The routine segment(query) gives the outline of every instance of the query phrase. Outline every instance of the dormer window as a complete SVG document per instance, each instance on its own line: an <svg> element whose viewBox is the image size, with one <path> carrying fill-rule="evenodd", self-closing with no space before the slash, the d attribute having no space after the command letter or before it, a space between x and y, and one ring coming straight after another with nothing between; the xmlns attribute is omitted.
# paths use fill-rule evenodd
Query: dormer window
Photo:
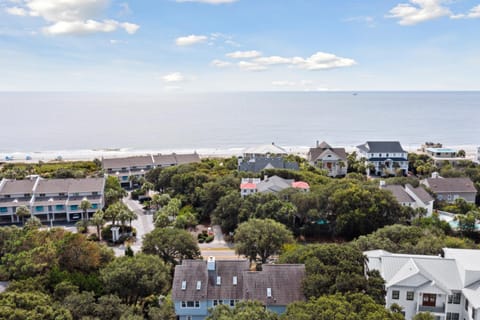
<svg viewBox="0 0 480 320"><path fill-rule="evenodd" d="M182 291L186 290L186 282L187 281L183 280L181 286L181 290L184 290Z"/></svg>
<svg viewBox="0 0 480 320"><path fill-rule="evenodd" d="M238 282L237 280L237 276L233 276L233 281L232 281L234 286L236 286Z"/></svg>
<svg viewBox="0 0 480 320"><path fill-rule="evenodd" d="M221 285L221 277L219 276L217 276L216 281L216 285Z"/></svg>
<svg viewBox="0 0 480 320"><path fill-rule="evenodd" d="M197 292L199 290L201 290L201 281L197 281L196 288Z"/></svg>

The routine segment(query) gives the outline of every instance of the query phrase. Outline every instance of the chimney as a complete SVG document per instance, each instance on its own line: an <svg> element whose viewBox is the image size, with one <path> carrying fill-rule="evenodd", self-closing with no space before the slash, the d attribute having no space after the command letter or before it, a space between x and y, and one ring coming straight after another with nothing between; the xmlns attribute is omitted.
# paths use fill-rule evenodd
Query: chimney
<svg viewBox="0 0 480 320"><path fill-rule="evenodd" d="M216 267L215 269L215 257L211 256L209 258L208 256L207 265L207 270L210 271L215 271Z"/></svg>
<svg viewBox="0 0 480 320"><path fill-rule="evenodd" d="M319 140L317 140L316 142L316 146L318 149L319 145Z"/></svg>

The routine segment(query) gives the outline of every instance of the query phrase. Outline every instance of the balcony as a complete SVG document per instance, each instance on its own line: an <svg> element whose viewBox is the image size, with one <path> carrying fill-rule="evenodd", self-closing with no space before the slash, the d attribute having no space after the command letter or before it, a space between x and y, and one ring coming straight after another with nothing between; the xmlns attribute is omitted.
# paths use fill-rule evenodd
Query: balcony
<svg viewBox="0 0 480 320"><path fill-rule="evenodd" d="M422 312L439 313L445 313L445 304L442 306L436 306L434 307L430 306L426 306L420 305L418 309L418 311Z"/></svg>

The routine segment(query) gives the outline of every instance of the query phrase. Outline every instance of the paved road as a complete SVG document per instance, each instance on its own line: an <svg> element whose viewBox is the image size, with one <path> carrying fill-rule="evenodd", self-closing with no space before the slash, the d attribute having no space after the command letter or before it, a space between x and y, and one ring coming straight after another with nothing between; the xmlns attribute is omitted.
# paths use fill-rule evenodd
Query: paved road
<svg viewBox="0 0 480 320"><path fill-rule="evenodd" d="M148 214L144 211L142 206L139 202L126 197L122 200L129 208L137 214L137 219L132 221L132 226L137 230L136 239L135 243L131 245L132 250L136 253L141 251L143 236L144 235L150 232L154 229L153 219L153 215ZM126 247L125 245L121 245L113 248L116 256L123 256L125 252Z"/></svg>

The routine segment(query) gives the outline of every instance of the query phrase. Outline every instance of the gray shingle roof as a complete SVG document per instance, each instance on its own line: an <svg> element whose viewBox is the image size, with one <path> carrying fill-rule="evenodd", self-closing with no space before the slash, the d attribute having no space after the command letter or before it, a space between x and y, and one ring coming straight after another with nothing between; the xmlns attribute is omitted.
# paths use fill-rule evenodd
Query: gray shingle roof
<svg viewBox="0 0 480 320"><path fill-rule="evenodd" d="M280 305L284 306L292 302L305 300L302 288L302 283L305 276L305 265L263 265L263 271L257 272L249 271L249 262L245 260L234 260L230 261L220 260L215 262L215 271L207 271L207 261L197 260L184 260L182 265L176 266L172 289L172 297L174 301L186 301L224 299L242 299L257 300L269 305ZM271 288L272 298L267 298L267 288ZM202 282L201 290L196 289L197 280ZM237 276L237 285L233 284L233 276ZM182 291L182 281L186 281L186 288ZM217 285L217 276L221 277L220 285Z"/></svg>
<svg viewBox="0 0 480 320"><path fill-rule="evenodd" d="M340 159L345 160L347 159L347 155L345 149L346 148L332 148L327 144L325 145L329 147L322 146L322 144L318 147L314 148L310 148L308 155L309 160L312 161L316 161L326 150L330 150L340 158Z"/></svg>
<svg viewBox="0 0 480 320"><path fill-rule="evenodd" d="M281 154L285 155L288 154L286 150L279 146L273 143L272 144L258 145L260 146L251 147L244 150L244 154L261 154L265 155L270 154L276 154L280 155Z"/></svg>
<svg viewBox="0 0 480 320"><path fill-rule="evenodd" d="M402 153L406 152L398 141L367 141L365 144L358 146L358 148L370 153Z"/></svg>
<svg viewBox="0 0 480 320"><path fill-rule="evenodd" d="M257 157L247 160L243 160L239 165L239 171L252 172L260 172L265 169L282 169L295 170L299 170L299 166L297 162L290 162L286 161L281 157Z"/></svg>
<svg viewBox="0 0 480 320"><path fill-rule="evenodd" d="M3 186L0 190L0 195L17 194L25 194L32 193L33 188L36 180L4 180Z"/></svg>
<svg viewBox="0 0 480 320"><path fill-rule="evenodd" d="M411 190L422 202L426 204L427 203L434 200L434 198L421 186L419 186L415 188L412 185L408 184L405 187Z"/></svg>
<svg viewBox="0 0 480 320"><path fill-rule="evenodd" d="M134 156L130 157L112 158L106 158L102 160L102 165L105 170L111 169L117 169L133 167L145 167L149 165L153 166L152 156L148 155L143 156Z"/></svg>
<svg viewBox="0 0 480 320"><path fill-rule="evenodd" d="M40 179L36 188L35 192L36 194L45 193L45 194L52 193L71 193L94 192L103 193L104 186L105 182L105 178L86 178L82 179Z"/></svg>
<svg viewBox="0 0 480 320"><path fill-rule="evenodd" d="M412 203L416 201L405 191L405 189L400 185L388 185L384 187L384 189L390 191L400 204L401 203Z"/></svg>
<svg viewBox="0 0 480 320"><path fill-rule="evenodd" d="M180 165L182 164L197 163L201 161L199 155L195 153L191 154L175 154L176 162L176 164Z"/></svg>
<svg viewBox="0 0 480 320"><path fill-rule="evenodd" d="M246 272L244 276L244 294L243 298L247 300L255 300L260 301L267 305L287 305L295 301L305 301L302 288L302 283L305 276L305 265L263 265L263 270L260 272ZM271 288L271 298L267 297L267 289Z"/></svg>
<svg viewBox="0 0 480 320"><path fill-rule="evenodd" d="M272 176L262 181L257 184L257 191L260 192L278 192L285 189L290 188L291 188L294 181L293 179L284 179L280 177L276 176Z"/></svg>
<svg viewBox="0 0 480 320"><path fill-rule="evenodd" d="M451 192L468 193L476 193L477 191L472 181L468 178L428 178L426 180L430 189L436 193L443 193L443 192L447 193Z"/></svg>

